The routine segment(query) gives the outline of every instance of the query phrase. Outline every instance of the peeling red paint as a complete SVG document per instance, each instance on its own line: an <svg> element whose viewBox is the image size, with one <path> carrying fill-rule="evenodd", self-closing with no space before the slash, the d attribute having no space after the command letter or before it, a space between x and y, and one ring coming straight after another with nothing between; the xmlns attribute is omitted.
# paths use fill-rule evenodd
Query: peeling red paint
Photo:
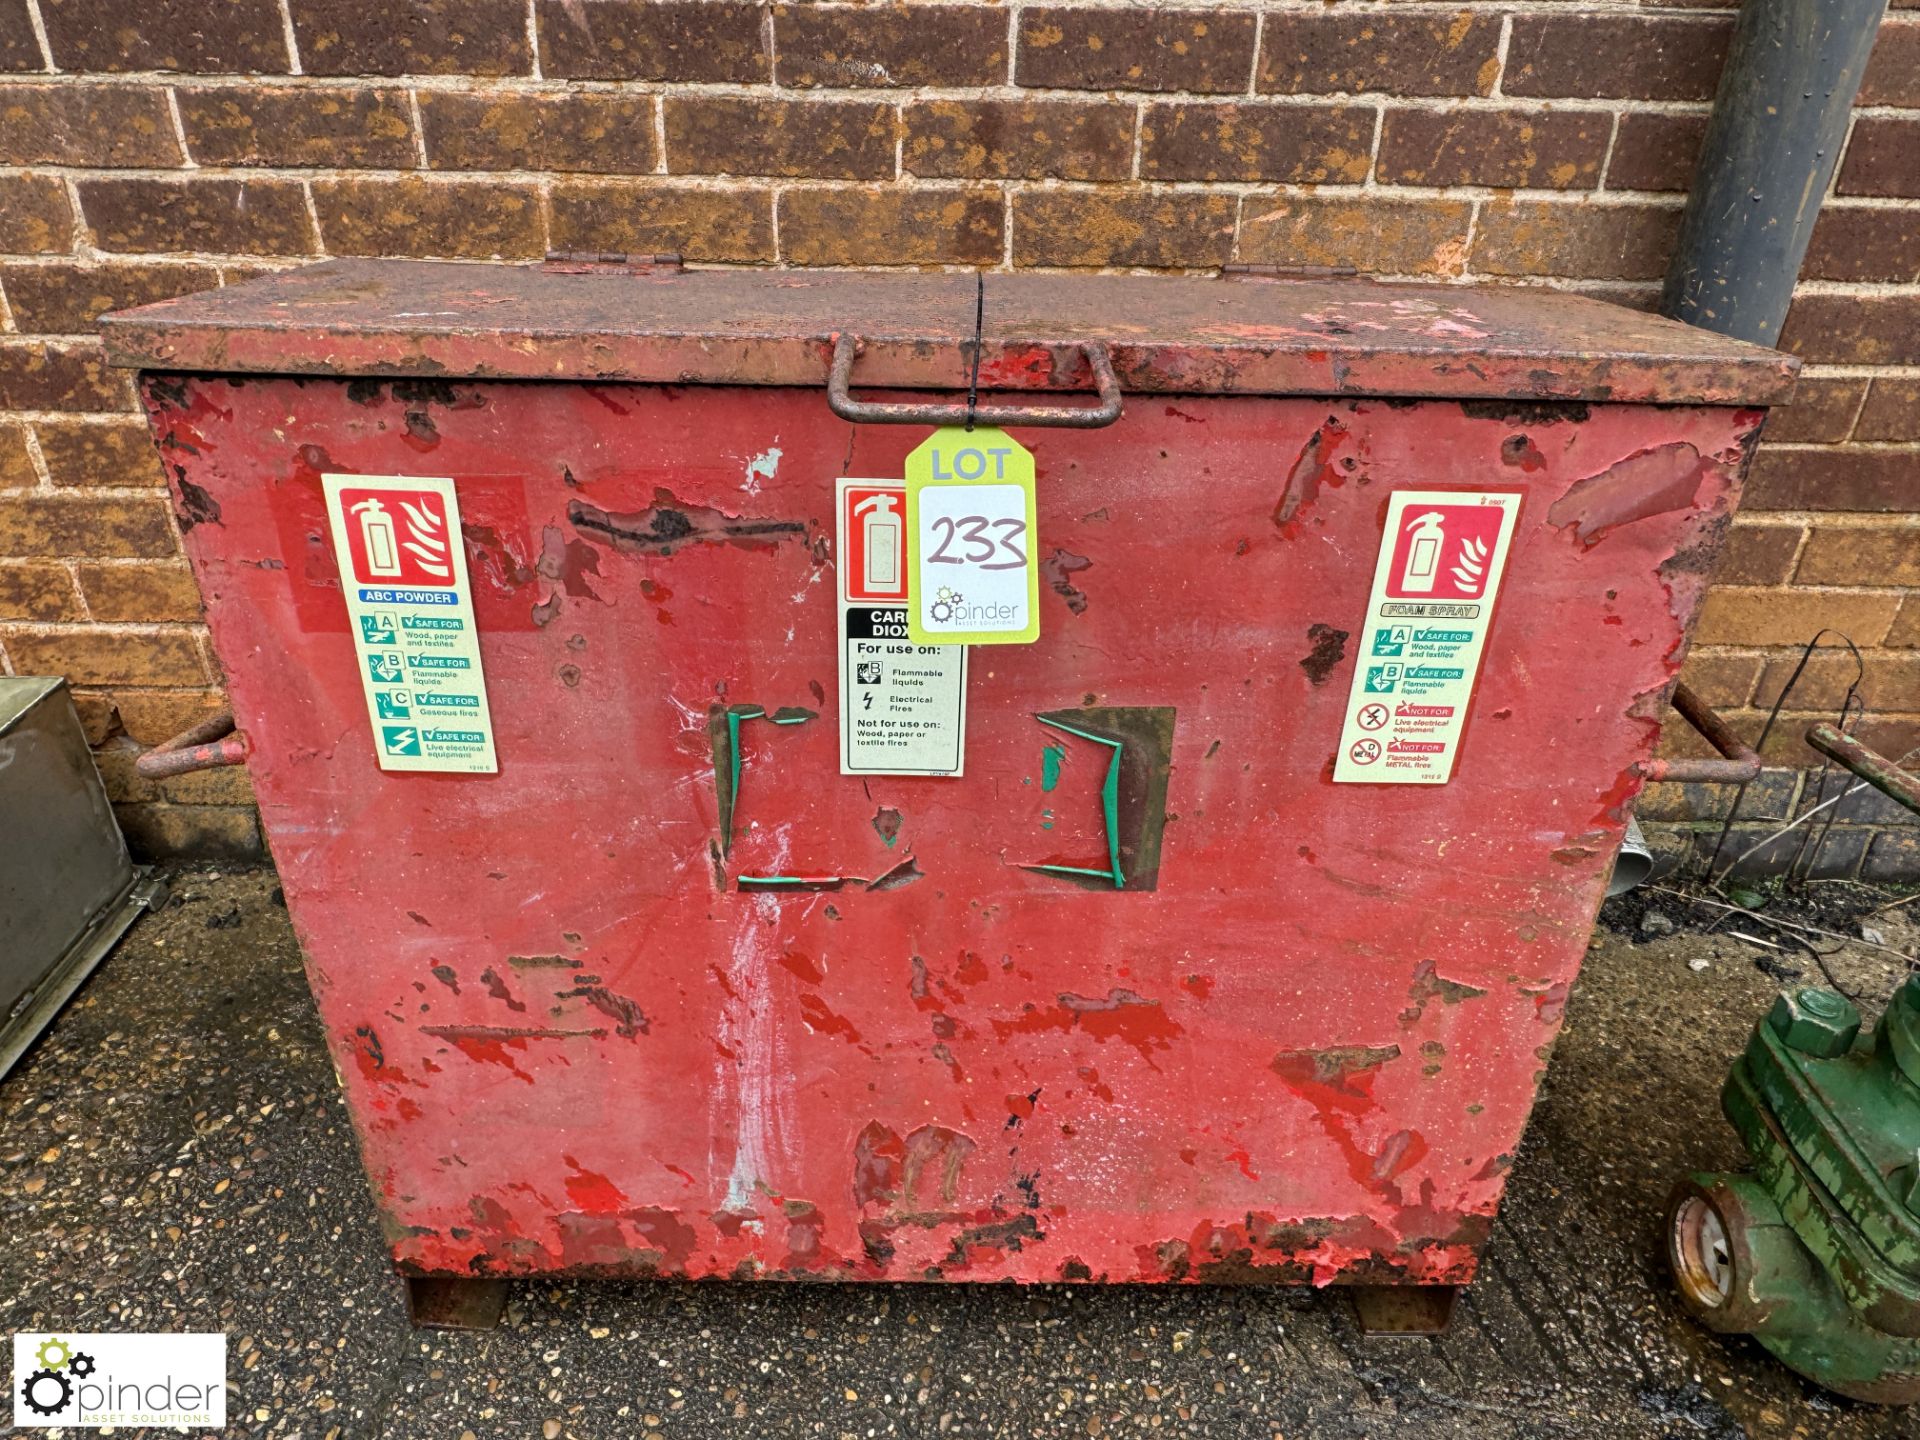
<svg viewBox="0 0 1920 1440"><path fill-rule="evenodd" d="M1556 526L1572 527L1582 545L1595 545L1616 527L1691 507L1712 466L1691 443L1677 442L1641 450L1595 475L1576 481L1548 510L1548 520Z"/></svg>

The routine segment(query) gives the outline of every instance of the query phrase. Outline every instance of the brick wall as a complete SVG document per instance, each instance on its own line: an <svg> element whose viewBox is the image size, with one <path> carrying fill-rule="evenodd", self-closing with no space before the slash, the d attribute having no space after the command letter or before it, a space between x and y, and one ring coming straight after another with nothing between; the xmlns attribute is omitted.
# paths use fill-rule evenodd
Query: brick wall
<svg viewBox="0 0 1920 1440"><path fill-rule="evenodd" d="M1229 261L1344 264L1389 277L1548 282L1646 305L1664 270L1731 24L1728 9L1604 0L1176 5L761 4L714 0L0 0L0 641L9 670L69 673L129 828L149 848L243 849L256 841L244 776L234 770L144 786L128 757L218 705L218 676L126 379L104 368L89 324L99 312L334 254L530 259L549 249L678 250L704 264L1207 268ZM1810 362L1799 400L1771 426L1688 675L1751 734L1802 640L1823 625L1845 630L1865 654L1872 742L1898 754L1920 738L1920 31L1920 0L1893 0L1784 342ZM1839 699L1845 667L1821 660L1794 708L1823 713ZM1776 759L1804 759L1785 724Z"/></svg>

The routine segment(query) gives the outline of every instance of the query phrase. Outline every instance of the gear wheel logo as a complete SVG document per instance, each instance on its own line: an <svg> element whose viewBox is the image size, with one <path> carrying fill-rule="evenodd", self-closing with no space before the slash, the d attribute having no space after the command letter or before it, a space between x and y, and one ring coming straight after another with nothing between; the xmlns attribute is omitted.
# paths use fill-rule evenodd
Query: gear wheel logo
<svg viewBox="0 0 1920 1440"><path fill-rule="evenodd" d="M43 1368L30 1373L22 1384L21 1394L25 1405L35 1413L44 1416L53 1416L62 1413L73 1400L72 1383L56 1369ZM50 1391L57 1394L57 1398L43 1399Z"/></svg>
<svg viewBox="0 0 1920 1440"><path fill-rule="evenodd" d="M46 1369L55 1371L65 1368L72 1359L71 1349L65 1341L55 1336L50 1336L37 1348L36 1357L39 1365Z"/></svg>
<svg viewBox="0 0 1920 1440"><path fill-rule="evenodd" d="M930 618L936 623L946 623L954 617L955 611L965 597L961 594L947 587L940 587L930 610Z"/></svg>
<svg viewBox="0 0 1920 1440"><path fill-rule="evenodd" d="M96 1365L94 1358L90 1354L83 1352L75 1352L68 1368L73 1376L84 1379L90 1377L94 1372Z"/></svg>

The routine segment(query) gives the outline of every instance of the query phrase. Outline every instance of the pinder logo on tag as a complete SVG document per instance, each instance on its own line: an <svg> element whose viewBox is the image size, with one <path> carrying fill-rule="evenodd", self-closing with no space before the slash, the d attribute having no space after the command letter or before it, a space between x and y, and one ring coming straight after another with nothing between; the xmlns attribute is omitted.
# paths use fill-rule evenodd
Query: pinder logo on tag
<svg viewBox="0 0 1920 1440"><path fill-rule="evenodd" d="M393 584L415 587L453 587L455 574L450 529L442 497L431 491L348 489L338 493L355 576L361 584Z"/></svg>
<svg viewBox="0 0 1920 1440"><path fill-rule="evenodd" d="M1500 506L1411 506L1402 514L1385 592L1392 598L1427 598L1443 600L1478 600L1487 590L1505 511Z"/></svg>

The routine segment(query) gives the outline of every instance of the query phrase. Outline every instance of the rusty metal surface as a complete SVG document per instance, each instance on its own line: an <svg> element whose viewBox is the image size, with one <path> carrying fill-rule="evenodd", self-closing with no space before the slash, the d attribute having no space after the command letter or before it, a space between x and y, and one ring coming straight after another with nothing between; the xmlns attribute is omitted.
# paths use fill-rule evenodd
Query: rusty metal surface
<svg viewBox="0 0 1920 1440"><path fill-rule="evenodd" d="M947 389L965 383L961 346L973 340L973 275L743 270L554 274L541 267L374 260L338 260L107 316L101 322L114 363L153 370L280 374L602 380L821 386L838 334L863 336L862 385ZM1387 285L1353 281L1014 274L987 277L982 385L993 390L1093 389L1082 345L1105 342L1127 394L1322 394L1766 405L1790 394L1798 362L1787 356L1597 300L1546 289Z"/></svg>
<svg viewBox="0 0 1920 1440"><path fill-rule="evenodd" d="M1451 1324L1460 1288L1452 1285L1422 1286L1384 1286L1361 1285L1350 1288L1357 1321L1363 1333L1373 1337L1429 1337L1445 1334Z"/></svg>
<svg viewBox="0 0 1920 1440"><path fill-rule="evenodd" d="M222 711L140 754L135 761L136 772L146 779L164 779L208 769L244 764L250 752L250 742L245 732L236 731L231 711Z"/></svg>
<svg viewBox="0 0 1920 1440"><path fill-rule="evenodd" d="M862 345L855 336L843 333L836 341L828 385L828 404L837 416L855 423L892 423L934 427L948 425L1092 429L1114 424L1123 414L1124 400L1105 344L1091 341L1081 347L1100 398L1097 406L1080 405L947 402L862 402L851 395L853 367Z"/></svg>
<svg viewBox="0 0 1920 1440"><path fill-rule="evenodd" d="M1675 683L1670 702L1674 710L1724 758L1718 759L1651 759L1642 769L1649 781L1744 784L1758 777L1763 761L1713 708L1683 683Z"/></svg>
<svg viewBox="0 0 1920 1440"><path fill-rule="evenodd" d="M1825 722L1809 727L1805 737L1808 745L1829 757L1882 793L1911 810L1920 813L1920 780L1892 761Z"/></svg>
<svg viewBox="0 0 1920 1440"><path fill-rule="evenodd" d="M1163 396L1099 432L1033 431L1046 583L1042 639L975 665L964 779L842 778L837 771L833 478L896 474L918 435L834 418L820 390L149 376L142 383L237 714L255 740L254 784L395 1259L409 1273L1452 1284L1473 1275L1762 416L1752 409ZM501 765L494 778L385 774L377 769L318 479L324 471L451 476L457 484ZM1329 781L1389 491L1437 487L1515 490L1524 500L1456 777L1444 787L1336 786ZM1043 715L1074 711L1133 719L1164 751L1121 804L1142 884L1088 889L1033 867L1105 852L1099 766L1068 750L1046 792ZM715 736L736 706L815 712L801 724L741 724L742 786L722 803ZM836 876L833 888L753 889L763 875Z"/></svg>

